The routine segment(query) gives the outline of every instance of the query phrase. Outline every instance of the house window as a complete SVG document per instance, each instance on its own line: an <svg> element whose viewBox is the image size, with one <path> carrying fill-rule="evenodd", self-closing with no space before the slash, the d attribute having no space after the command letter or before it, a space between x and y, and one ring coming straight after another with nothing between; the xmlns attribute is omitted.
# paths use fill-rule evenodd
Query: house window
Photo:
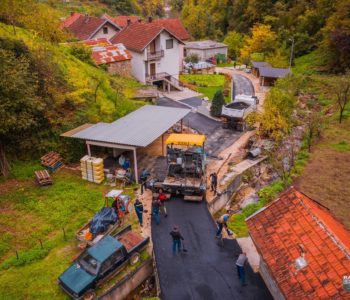
<svg viewBox="0 0 350 300"><path fill-rule="evenodd" d="M103 32L104 34L108 34L108 27L106 26L104 27L103 28Z"/></svg>
<svg viewBox="0 0 350 300"><path fill-rule="evenodd" d="M166 49L172 49L173 47L173 39L167 39L166 42Z"/></svg>

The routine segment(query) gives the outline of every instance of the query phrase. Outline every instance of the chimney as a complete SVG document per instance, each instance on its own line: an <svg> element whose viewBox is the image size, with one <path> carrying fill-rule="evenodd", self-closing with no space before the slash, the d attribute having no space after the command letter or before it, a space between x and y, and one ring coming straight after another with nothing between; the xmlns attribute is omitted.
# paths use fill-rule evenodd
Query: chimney
<svg viewBox="0 0 350 300"><path fill-rule="evenodd" d="M130 26L131 24L131 19L129 17L127 20L127 26Z"/></svg>
<svg viewBox="0 0 350 300"><path fill-rule="evenodd" d="M151 23L152 23L152 17L150 15L148 18L148 22Z"/></svg>

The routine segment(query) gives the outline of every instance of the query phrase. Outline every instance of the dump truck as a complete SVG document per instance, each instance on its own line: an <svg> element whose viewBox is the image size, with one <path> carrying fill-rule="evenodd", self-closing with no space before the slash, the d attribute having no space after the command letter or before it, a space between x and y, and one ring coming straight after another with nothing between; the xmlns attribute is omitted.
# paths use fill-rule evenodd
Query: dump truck
<svg viewBox="0 0 350 300"><path fill-rule="evenodd" d="M221 118L224 124L224 128L232 128L241 131L245 131L246 127L246 123L245 120L249 114L257 110L258 98L255 96L241 95L237 95L234 99L234 101L225 106L222 107Z"/></svg>
<svg viewBox="0 0 350 300"><path fill-rule="evenodd" d="M139 261L140 253L147 245L149 241L149 237L145 238L131 230L131 224L120 231L115 233L111 233L89 248L82 252L79 256L69 268L59 276L58 283L62 290L68 294L72 299L95 299L95 288L101 285L116 275L128 264L134 264Z"/></svg>
<svg viewBox="0 0 350 300"><path fill-rule="evenodd" d="M167 174L164 181L154 183L154 192L157 194L160 188L169 193L177 195L184 195L184 200L193 201L200 201L205 199L206 187L206 156L204 147L205 141L205 135L193 134L171 134L166 141L167 150L166 154L167 162Z"/></svg>

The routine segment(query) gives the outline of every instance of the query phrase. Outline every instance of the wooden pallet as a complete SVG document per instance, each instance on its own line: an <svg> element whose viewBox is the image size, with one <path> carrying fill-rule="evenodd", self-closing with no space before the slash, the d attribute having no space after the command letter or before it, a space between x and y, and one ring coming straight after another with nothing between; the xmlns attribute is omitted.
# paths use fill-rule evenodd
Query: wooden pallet
<svg viewBox="0 0 350 300"><path fill-rule="evenodd" d="M51 151L42 157L41 156L41 161L42 165L46 167L53 168L59 163L62 164L63 159L62 158L60 154L56 152Z"/></svg>
<svg viewBox="0 0 350 300"><path fill-rule="evenodd" d="M38 170L40 171L35 171L35 176L37 183L41 186L53 185L52 184L53 182L51 177L47 170Z"/></svg>

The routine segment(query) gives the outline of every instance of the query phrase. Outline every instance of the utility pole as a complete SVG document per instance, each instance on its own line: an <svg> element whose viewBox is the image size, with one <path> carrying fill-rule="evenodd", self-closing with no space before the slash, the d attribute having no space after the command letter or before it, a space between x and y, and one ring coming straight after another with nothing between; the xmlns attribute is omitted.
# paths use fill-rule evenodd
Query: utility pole
<svg viewBox="0 0 350 300"><path fill-rule="evenodd" d="M291 39L288 40L292 42L290 57L289 66L289 70L291 70L292 63L293 57L294 47L294 43L295 41L293 36Z"/></svg>

